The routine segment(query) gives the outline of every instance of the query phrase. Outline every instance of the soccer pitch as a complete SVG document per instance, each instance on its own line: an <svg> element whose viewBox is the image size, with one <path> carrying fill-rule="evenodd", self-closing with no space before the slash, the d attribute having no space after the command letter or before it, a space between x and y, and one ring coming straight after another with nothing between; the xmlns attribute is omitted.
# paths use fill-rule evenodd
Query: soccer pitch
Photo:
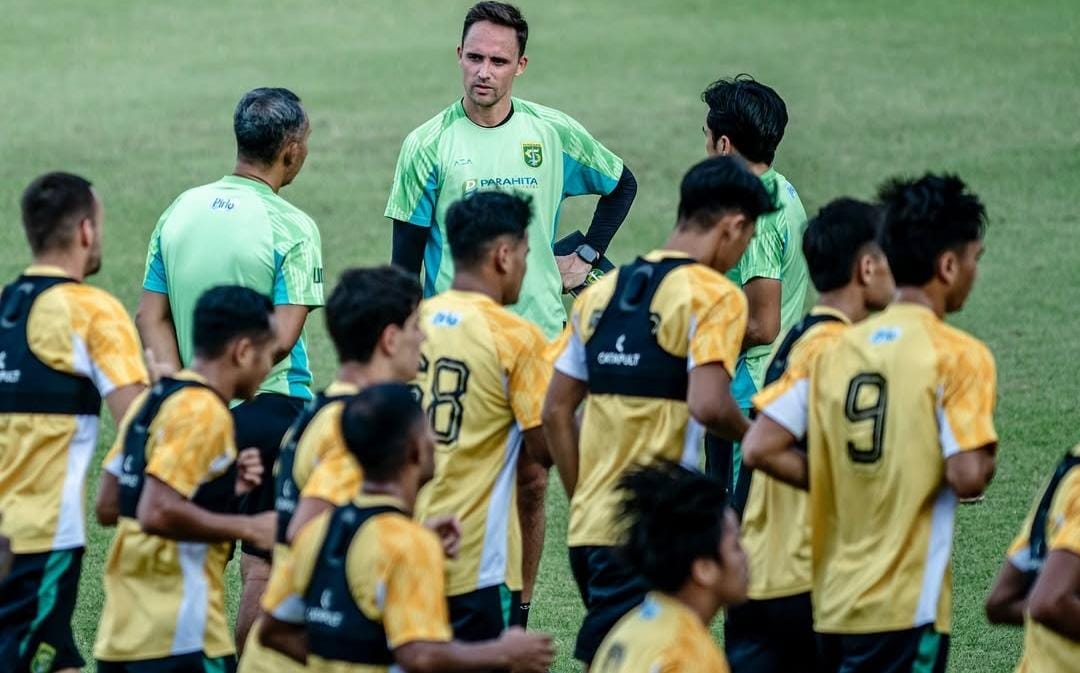
<svg viewBox="0 0 1080 673"><path fill-rule="evenodd" d="M609 255L621 262L660 243L673 222L678 179L703 153L701 89L715 78L746 72L775 87L787 102L791 121L775 165L798 189L809 213L841 193L867 198L885 176L955 170L985 200L991 221L980 279L966 309L951 321L988 342L998 362L1001 451L997 477L983 503L959 509L954 560L953 671L1011 672L1019 654L1021 632L987 625L981 603L1035 492L1061 453L1080 438L1071 421L1077 417L1080 318L1071 310L1080 300L1080 251L1074 202L1080 187L1080 15L1072 2L981 0L874 3L851 1L723 3L716 0L622 1L528 0L520 3L531 25L528 70L515 86L515 95L565 110L625 159L640 182L637 200ZM3 211L1 277L12 279L29 260L18 221L17 195L34 176L54 168L82 173L96 183L106 207L105 268L92 282L111 290L133 311L139 292L147 240L160 212L183 190L230 173L234 156L230 113L243 91L262 85L290 87L303 98L313 125L309 163L284 196L311 214L321 226L328 284L346 267L387 261L391 226L382 216L400 142L407 132L462 94L454 52L468 0L288 3L279 0L161 3L120 0L6 0L0 29L0 76L5 96L0 151L0 201ZM555 671L578 670L569 657L582 610L565 558L566 497L554 477L549 502L548 542L530 624L556 635L560 654ZM92 523L75 626L83 654L89 659L102 599L101 572L110 534ZM334 356L318 313L308 329L318 386L329 382ZM587 227L593 202L578 198L563 207L563 230ZM87 495L91 502L98 475L95 465Z"/></svg>

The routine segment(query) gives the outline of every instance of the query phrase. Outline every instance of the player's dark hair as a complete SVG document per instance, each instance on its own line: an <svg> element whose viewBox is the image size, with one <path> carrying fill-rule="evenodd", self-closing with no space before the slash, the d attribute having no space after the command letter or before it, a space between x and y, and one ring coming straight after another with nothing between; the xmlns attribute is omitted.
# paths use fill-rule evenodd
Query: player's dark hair
<svg viewBox="0 0 1080 673"><path fill-rule="evenodd" d="M94 196L89 181L79 176L63 172L52 172L36 178L24 191L21 198L22 219L26 236L32 252L36 255L46 251L66 248L73 239L77 223L86 218L92 218L94 214Z"/></svg>
<svg viewBox="0 0 1080 673"><path fill-rule="evenodd" d="M201 295L197 301L194 312L194 351L197 356L213 359L223 354L228 344L237 339L247 337L259 343L275 338L271 320L273 306L269 298L251 289L235 285L225 285L211 288Z"/></svg>
<svg viewBox="0 0 1080 673"><path fill-rule="evenodd" d="M369 362L384 331L390 325L402 326L417 307L421 299L422 291L416 276L394 266L387 265L373 268L355 268L344 271L329 297L325 309L326 323L340 362L353 361L363 363Z"/></svg>
<svg viewBox="0 0 1080 673"><path fill-rule="evenodd" d="M872 247L880 253L880 238L882 222L882 213L879 207L851 198L843 197L834 200L822 208L816 216L810 220L803 237L802 248L811 279L818 292L827 292L844 287L851 282L857 260Z"/></svg>
<svg viewBox="0 0 1080 673"><path fill-rule="evenodd" d="M709 107L706 123L717 141L723 135L729 138L739 154L752 162L769 164L773 162L776 150L783 138L788 118L786 106L783 100L774 89L754 80L750 75L741 74L732 79L721 79L709 85L702 94L702 99Z"/></svg>
<svg viewBox="0 0 1080 673"><path fill-rule="evenodd" d="M705 558L719 560L719 546L724 533L724 519L727 503L722 483L709 477L671 462L663 461L647 467L635 468L620 478L619 488L624 496L621 512L623 517L631 522L620 551L622 558L636 572L643 576L651 586L665 592L676 592L689 578L694 560Z"/></svg>
<svg viewBox="0 0 1080 673"><path fill-rule="evenodd" d="M271 164L286 143L303 134L308 123L306 114L297 95L288 89L282 88L261 87L247 92L237 104L234 114L234 128L239 156L265 164Z"/></svg>
<svg viewBox="0 0 1080 673"><path fill-rule="evenodd" d="M506 192L486 191L474 193L452 204L446 214L446 228L450 248L455 266L469 269L482 259L490 244L501 236L510 236L518 240L525 238L532 212L531 198Z"/></svg>
<svg viewBox="0 0 1080 673"><path fill-rule="evenodd" d="M491 1L484 1L476 4L470 8L465 17L462 33L462 45L470 28L475 24L484 21L511 28L515 30L519 49L519 57L524 55L528 37L528 24L521 12L516 6L507 3Z"/></svg>
<svg viewBox="0 0 1080 673"><path fill-rule="evenodd" d="M761 180L747 169L744 162L734 157L714 157L705 160L692 167L684 177L681 184L678 214L680 227L693 226L707 229L712 227L718 217L730 212L742 212L747 218L754 220L764 214L774 212L777 208L774 198L764 186Z"/></svg>
<svg viewBox="0 0 1080 673"><path fill-rule="evenodd" d="M964 182L955 175L934 175L929 173L918 179L896 178L885 183L879 190L879 198L884 211L882 245L898 286L921 286L933 279L937 259L948 250L956 250L965 245L982 239L986 225L985 208L978 196L968 190Z"/></svg>
<svg viewBox="0 0 1080 673"><path fill-rule="evenodd" d="M427 417L406 384L396 382L373 385L348 400L342 414L342 434L348 449L356 458L368 479L379 481L390 480L399 475L407 460L408 441L418 422Z"/></svg>

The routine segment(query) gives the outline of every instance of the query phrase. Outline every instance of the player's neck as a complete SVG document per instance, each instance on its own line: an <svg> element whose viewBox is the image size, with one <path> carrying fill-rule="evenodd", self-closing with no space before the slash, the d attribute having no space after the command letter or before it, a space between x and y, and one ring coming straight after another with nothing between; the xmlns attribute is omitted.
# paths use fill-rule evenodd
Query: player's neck
<svg viewBox="0 0 1080 673"><path fill-rule="evenodd" d="M681 589L673 594L666 594L682 603L698 616L701 621L707 628L721 607L709 593L694 586L692 582L687 582Z"/></svg>
<svg viewBox="0 0 1080 673"><path fill-rule="evenodd" d="M925 288L921 287L905 286L897 287L896 300L897 303L907 303L921 305L931 309L936 314L939 319L944 319L946 311L945 298L938 293L930 292Z"/></svg>
<svg viewBox="0 0 1080 673"><path fill-rule="evenodd" d="M853 323L859 322L869 315L869 311L863 299L862 293L857 287L851 286L823 293L819 296L818 305L832 309L843 314Z"/></svg>
<svg viewBox="0 0 1080 673"><path fill-rule="evenodd" d="M387 496L392 497L401 501L405 507L405 513L411 515L415 504L416 490L407 488L401 481L385 482L364 480L361 490L364 495Z"/></svg>
<svg viewBox="0 0 1080 673"><path fill-rule="evenodd" d="M205 379L208 386L214 390L226 403L234 398L236 391L235 379L229 367L219 360L209 360L196 356L188 369Z"/></svg>
<svg viewBox="0 0 1080 673"><path fill-rule="evenodd" d="M59 268L65 272L65 274L77 281L82 282L85 278L86 261L68 252L48 252L36 255L32 259L32 265L37 266L51 266Z"/></svg>
<svg viewBox="0 0 1080 673"><path fill-rule="evenodd" d="M503 306L503 298L497 283L488 278L482 270L457 270L450 289L465 292L470 292L482 294L489 297L497 303Z"/></svg>
<svg viewBox="0 0 1080 673"><path fill-rule="evenodd" d="M662 247L663 250L676 252L684 254L699 263L708 264L706 257L701 251L712 248L702 243L702 237L689 229L676 228Z"/></svg>
<svg viewBox="0 0 1080 673"><path fill-rule="evenodd" d="M283 179L273 167L252 163L242 159L238 159L232 175L263 183L268 186L275 194L278 193L282 186Z"/></svg>
<svg viewBox="0 0 1080 673"><path fill-rule="evenodd" d="M336 380L354 385L360 388L364 388L374 385L395 380L389 363L376 353L367 364L353 361L341 363L336 375Z"/></svg>
<svg viewBox="0 0 1080 673"><path fill-rule="evenodd" d="M476 125L487 128L493 128L502 124L512 112L512 97L508 94L495 104L487 107L478 106L465 95L462 102L466 116Z"/></svg>

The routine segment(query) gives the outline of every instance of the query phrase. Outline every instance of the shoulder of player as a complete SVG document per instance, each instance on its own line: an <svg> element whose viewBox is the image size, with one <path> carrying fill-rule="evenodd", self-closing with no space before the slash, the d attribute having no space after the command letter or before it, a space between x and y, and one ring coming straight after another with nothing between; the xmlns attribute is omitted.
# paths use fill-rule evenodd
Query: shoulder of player
<svg viewBox="0 0 1080 673"><path fill-rule="evenodd" d="M75 329L83 328L91 331L97 322L102 320L126 322L134 328L130 316L118 299L105 290L82 282L73 282L57 285L44 292L33 305L32 314L42 315L42 312L61 312L67 315Z"/></svg>
<svg viewBox="0 0 1080 673"><path fill-rule="evenodd" d="M947 366L951 364L961 364L974 368L994 367L994 358L988 346L977 338L961 329L948 324L942 320L928 321L931 340L943 363Z"/></svg>
<svg viewBox="0 0 1080 673"><path fill-rule="evenodd" d="M449 106L415 128L406 135L402 145L402 152L412 152L428 150L437 146L443 134L454 125L454 123L464 118L459 100Z"/></svg>
<svg viewBox="0 0 1080 673"><path fill-rule="evenodd" d="M162 403L154 420L155 425L165 422L191 424L202 430L209 430L215 423L225 423L232 432L232 417L228 407L212 389L200 385L184 387L171 395Z"/></svg>
<svg viewBox="0 0 1080 673"><path fill-rule="evenodd" d="M688 285L688 292L679 292L684 296L690 296L695 311L708 310L720 303L728 303L745 311L747 304L746 298L740 287L724 275L704 264L694 263L674 270L664 282L670 280L681 280Z"/></svg>
<svg viewBox="0 0 1080 673"><path fill-rule="evenodd" d="M813 325L793 343L789 359L789 364L799 361L810 363L826 350L838 342L851 325L838 320L827 320Z"/></svg>
<svg viewBox="0 0 1080 673"><path fill-rule="evenodd" d="M314 461L324 460L327 456L327 448L339 444L343 445L340 421L345 402L341 400L336 400L329 403L317 411L301 434L297 444L298 461L307 457L310 452L314 452L309 458Z"/></svg>
<svg viewBox="0 0 1080 673"><path fill-rule="evenodd" d="M575 298L570 315L579 317L597 310L602 310L612 298L617 282L619 270L615 269L603 275L599 280L590 285Z"/></svg>
<svg viewBox="0 0 1080 673"><path fill-rule="evenodd" d="M356 550L371 551L375 549L394 558L415 560L433 555L441 557L442 553L441 546L436 535L425 527L408 516L395 512L389 512L377 515L363 526L362 535L357 535L350 549L350 556ZM368 544L366 540L359 539L370 535L375 537L375 545Z"/></svg>
<svg viewBox="0 0 1080 673"><path fill-rule="evenodd" d="M502 306L493 303L482 305L481 311L497 344L504 344L514 346L514 350L523 350L532 349L541 350L546 347L547 342L541 330L533 323Z"/></svg>
<svg viewBox="0 0 1080 673"><path fill-rule="evenodd" d="M582 130L584 126L571 116L557 109L526 100L514 98L515 114L519 113L528 116L549 127L562 137L568 132Z"/></svg>

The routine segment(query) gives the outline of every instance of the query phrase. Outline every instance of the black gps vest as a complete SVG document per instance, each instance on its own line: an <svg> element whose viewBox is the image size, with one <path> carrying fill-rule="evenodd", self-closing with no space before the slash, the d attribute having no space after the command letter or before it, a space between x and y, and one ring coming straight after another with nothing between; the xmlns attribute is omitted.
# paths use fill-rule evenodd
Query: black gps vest
<svg viewBox="0 0 1080 673"><path fill-rule="evenodd" d="M186 388L197 387L210 389L206 385L196 381L161 378L151 389L149 394L132 418L123 441L123 455L119 478L120 516L135 518L138 503L144 487L147 462L146 450L150 426L163 404L169 397ZM235 465L222 475L201 485L190 500L204 509L216 512L232 512L236 506L235 485Z"/></svg>
<svg viewBox="0 0 1080 673"><path fill-rule="evenodd" d="M302 436L316 415L331 402L349 397L351 395L336 395L330 396L320 392L305 407L290 427L282 443L276 465L274 486L275 500L275 509L278 515L276 541L281 544L287 544L287 531L299 501L300 489L294 478L294 469L297 447Z"/></svg>
<svg viewBox="0 0 1080 673"><path fill-rule="evenodd" d="M775 352L766 371L763 387L770 385L780 379L787 370L790 354L798 340L815 325L825 322L839 322L840 318L830 314L811 315L806 316L790 330ZM740 519L748 501L752 472L743 463L740 468L732 503L733 507ZM797 443L799 447L805 450L805 438ZM755 417L757 413L751 409L751 418Z"/></svg>
<svg viewBox="0 0 1080 673"><path fill-rule="evenodd" d="M1048 552L1048 543L1046 537L1046 524L1054 497L1061 483L1069 472L1080 465L1080 456L1074 455L1071 450L1060 462L1051 479L1040 501L1035 513L1029 534L1030 568L1025 574L1029 587L1034 583L1046 559Z"/></svg>
<svg viewBox="0 0 1080 673"><path fill-rule="evenodd" d="M27 327L32 305L42 293L54 286L75 281L69 278L24 275L3 289L0 299L0 413L32 413L66 415L100 415L101 396L90 378L53 369L41 361L30 348Z"/></svg>
<svg viewBox="0 0 1080 673"><path fill-rule="evenodd" d="M687 358L670 354L659 345L656 336L659 325L659 315L651 311L652 301L663 279L676 269L696 262L686 258L664 258L653 263L640 257L636 261L619 269L612 298L599 317L593 333L585 344L590 394L609 394L685 401L688 387Z"/></svg>
<svg viewBox="0 0 1080 673"><path fill-rule="evenodd" d="M366 617L355 601L348 582L346 560L351 543L363 525L375 516L386 513L406 514L391 506L359 507L351 503L333 510L325 538L319 553L305 597L309 652L325 660L377 666L389 666L395 663L383 625Z"/></svg>

